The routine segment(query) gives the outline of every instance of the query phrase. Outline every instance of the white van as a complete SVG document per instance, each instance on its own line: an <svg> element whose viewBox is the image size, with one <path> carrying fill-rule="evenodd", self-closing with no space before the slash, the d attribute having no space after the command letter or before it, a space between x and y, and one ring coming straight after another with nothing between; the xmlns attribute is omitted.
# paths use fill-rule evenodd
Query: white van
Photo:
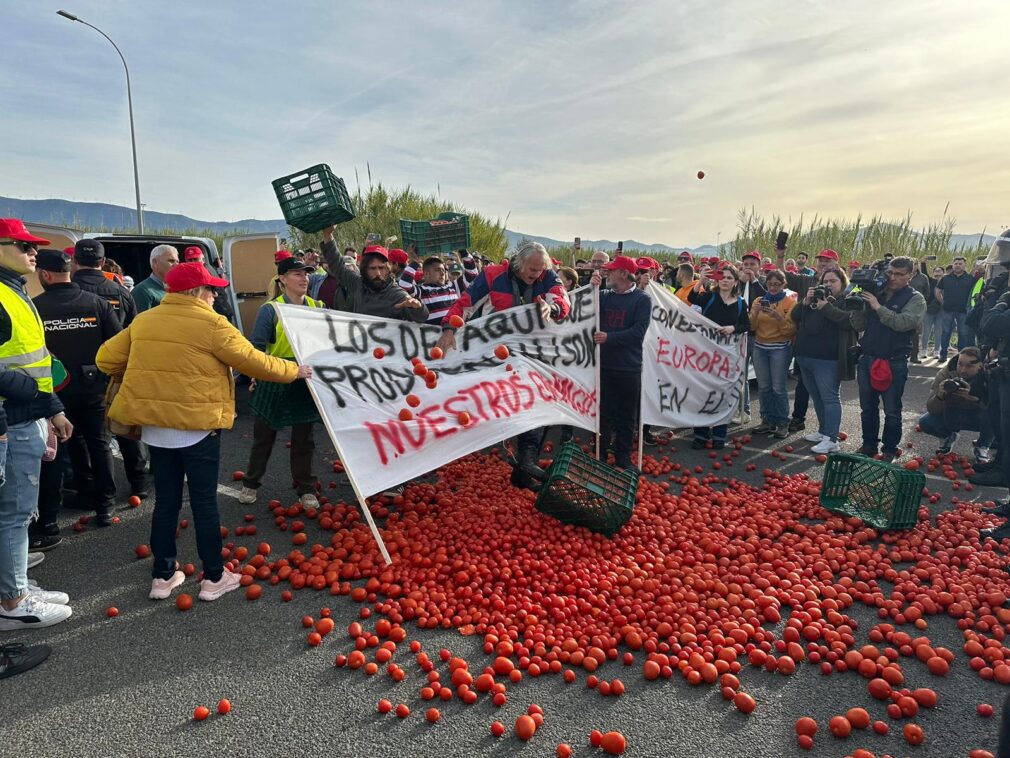
<svg viewBox="0 0 1010 758"><path fill-rule="evenodd" d="M107 257L119 264L127 275L133 278L135 285L150 275L150 252L156 245L169 244L177 248L182 259L185 247L196 246L202 248L207 264L221 257L225 276L232 284L227 291L237 327L248 336L252 329L259 306L266 301L268 283L275 272L274 255L281 243L277 234L247 235L225 238L222 257L213 239L191 236L138 235L95 232L82 232L64 227L26 222L26 226L32 233L51 241L49 248L61 250L72 246L82 238L94 238L102 243ZM29 276L28 292L33 297L42 291L36 276ZM218 275L214 268L208 267L212 274Z"/></svg>

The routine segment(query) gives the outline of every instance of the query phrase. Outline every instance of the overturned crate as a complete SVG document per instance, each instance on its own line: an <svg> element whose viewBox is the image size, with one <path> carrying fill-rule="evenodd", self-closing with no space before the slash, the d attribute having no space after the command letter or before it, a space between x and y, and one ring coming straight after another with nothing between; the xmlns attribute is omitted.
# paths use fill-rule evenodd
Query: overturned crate
<svg viewBox="0 0 1010 758"><path fill-rule="evenodd" d="M908 529L915 525L926 477L922 472L909 470L860 455L835 453L828 457L820 495L820 504L829 511L846 516L854 517L877 529Z"/></svg>
<svg viewBox="0 0 1010 758"><path fill-rule="evenodd" d="M634 508L640 475L634 470L620 471L588 455L575 443L570 441L563 444L547 474L546 479L537 497L536 506L538 510L565 523L584 527L611 537L628 521Z"/></svg>

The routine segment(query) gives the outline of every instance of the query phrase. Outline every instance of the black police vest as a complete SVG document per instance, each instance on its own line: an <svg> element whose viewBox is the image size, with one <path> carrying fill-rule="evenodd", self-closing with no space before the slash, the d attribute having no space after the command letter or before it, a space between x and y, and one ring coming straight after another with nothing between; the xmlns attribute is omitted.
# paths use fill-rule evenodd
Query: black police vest
<svg viewBox="0 0 1010 758"><path fill-rule="evenodd" d="M875 311L869 310L867 317L867 325L859 344L863 355L893 360L909 358L915 348L916 342L916 331L898 332L883 325ZM885 302L881 302L881 307L899 313L917 292L912 287L908 286L893 294L891 298Z"/></svg>
<svg viewBox="0 0 1010 758"><path fill-rule="evenodd" d="M71 378L71 384L75 391L104 391L104 377L99 376L94 366L97 353L103 342L103 332L101 323L103 304L98 295L81 290L77 285L56 285L33 299L43 324L47 349L64 364Z"/></svg>

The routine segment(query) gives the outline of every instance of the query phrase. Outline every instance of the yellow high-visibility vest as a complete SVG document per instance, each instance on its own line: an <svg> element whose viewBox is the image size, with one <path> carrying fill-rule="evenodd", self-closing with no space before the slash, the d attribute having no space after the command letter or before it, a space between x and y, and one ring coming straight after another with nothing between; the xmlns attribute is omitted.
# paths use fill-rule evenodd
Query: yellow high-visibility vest
<svg viewBox="0 0 1010 758"><path fill-rule="evenodd" d="M275 334L273 342L267 346L267 354L278 357L289 359L294 359L294 355L293 350L284 332L280 318L278 317L275 328ZM304 299L304 305L308 307L321 308L326 307L321 301L315 300L306 296ZM273 302L284 304L284 296L280 295Z"/></svg>
<svg viewBox="0 0 1010 758"><path fill-rule="evenodd" d="M10 340L0 345L0 365L7 369L18 369L30 376L35 382L40 392L53 393L52 362L50 354L46 347L43 323L34 307L9 286L0 285L0 303L10 318L12 326L12 334Z"/></svg>

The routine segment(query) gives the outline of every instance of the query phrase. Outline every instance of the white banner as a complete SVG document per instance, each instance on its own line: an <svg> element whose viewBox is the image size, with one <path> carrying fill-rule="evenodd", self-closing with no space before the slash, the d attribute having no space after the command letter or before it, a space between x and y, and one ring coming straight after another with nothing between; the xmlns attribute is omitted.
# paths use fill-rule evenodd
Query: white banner
<svg viewBox="0 0 1010 758"><path fill-rule="evenodd" d="M446 463L520 433L543 426L569 424L595 431L597 402L594 374L595 350L592 338L596 305L591 287L584 287L570 294L573 311L561 324L543 323L536 305L514 308L467 322L456 334L457 348L438 360L428 358L442 330L435 326L361 316L346 312L281 305L276 306L298 362L313 366L310 388L348 476L363 498L415 478ZM416 357L437 374L436 387L428 388L425 377L417 375L410 360ZM503 345L510 351L505 359L496 356L496 348ZM385 354L379 359L372 354L378 347ZM413 407L408 404L408 397L420 401Z"/></svg>
<svg viewBox="0 0 1010 758"><path fill-rule="evenodd" d="M643 352L642 401L642 419L644 423L664 427L708 427L729 423L740 402L741 380L746 358L746 334L725 335L720 332L718 326L683 302L667 289L650 285L647 292L652 300L652 321L646 335Z"/></svg>

